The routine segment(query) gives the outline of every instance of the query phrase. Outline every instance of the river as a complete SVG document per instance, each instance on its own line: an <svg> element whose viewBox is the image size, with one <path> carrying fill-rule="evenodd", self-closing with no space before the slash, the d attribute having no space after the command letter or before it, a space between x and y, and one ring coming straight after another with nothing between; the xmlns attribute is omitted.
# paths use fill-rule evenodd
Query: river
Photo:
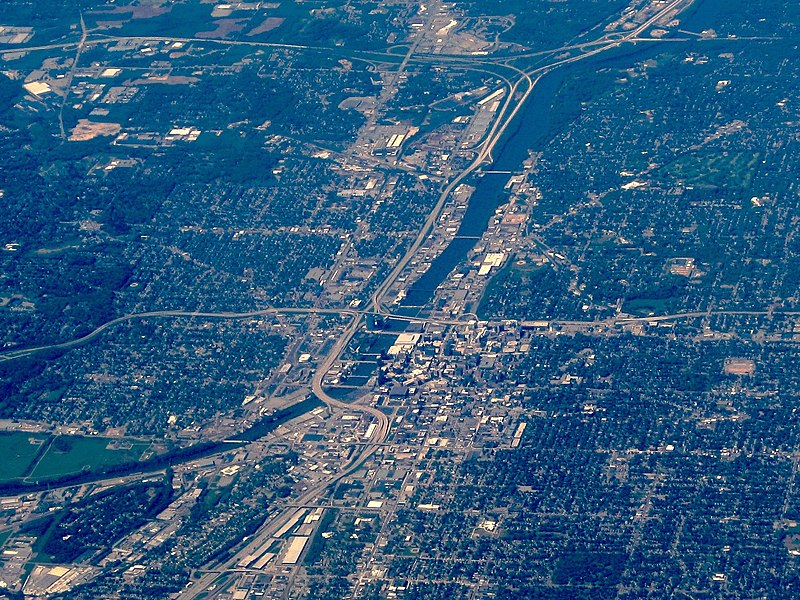
<svg viewBox="0 0 800 600"><path fill-rule="evenodd" d="M516 119L506 131L495 149L496 160L486 170L519 173L530 152L542 151L553 136L568 123L569 116L554 110L562 84L567 77L590 77L598 70L604 68L625 68L665 51L660 43L639 43L626 45L556 69L544 75L538 82ZM455 237L440 255L434 259L426 272L411 286L401 304L401 312L414 313L433 299L436 289L459 264L464 260L486 230L490 219L498 207L506 201L508 195L504 188L511 174L487 174L472 178L466 182L475 186L464 217ZM691 30L699 31L713 26L717 15L724 7L723 0L703 0L692 8L688 22L683 25ZM690 50L691 42L680 48L685 51Z"/></svg>

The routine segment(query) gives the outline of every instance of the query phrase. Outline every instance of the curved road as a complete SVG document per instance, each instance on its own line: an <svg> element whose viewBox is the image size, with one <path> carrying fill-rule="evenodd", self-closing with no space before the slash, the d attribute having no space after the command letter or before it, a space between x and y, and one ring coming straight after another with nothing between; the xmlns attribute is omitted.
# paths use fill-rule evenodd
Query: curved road
<svg viewBox="0 0 800 600"><path fill-rule="evenodd" d="M328 353L324 361L317 366L312 381L312 392L330 408L360 412L375 418L377 426L372 436L372 441L360 447L340 469L336 475L318 482L306 490L277 515L269 518L265 526L229 559L216 570L207 573L180 594L181 598L195 598L205 593L209 587L236 567L243 558L263 547L291 516L297 510L297 506L311 503L330 486L361 468L362 464L380 448L388 436L389 426L388 417L378 409L356 403L347 403L334 398L325 391L322 383L326 375L360 327L362 315L357 313L351 322Z"/></svg>
<svg viewBox="0 0 800 600"><path fill-rule="evenodd" d="M283 308L271 308L245 312L214 312L167 310L126 314L102 324L91 332L81 337L68 341L46 345L22 348L0 353L0 363L19 359L38 353L50 350L65 350L81 346L93 340L113 326L129 321L150 318L200 318L220 320L237 320L273 314L321 314L355 316L363 316L374 314L370 311L347 308L287 307ZM389 318L405 321L421 321L443 325L452 325L463 324L464 321L432 318L420 318L404 315L386 314Z"/></svg>
<svg viewBox="0 0 800 600"><path fill-rule="evenodd" d="M116 325L129 321L150 318L177 317L197 317L211 319L243 319L272 314L290 313L305 314L355 314L356 311L345 309L291 308L272 308L248 312L211 312L167 310L127 314L109 321L99 326L91 332L79 338L64 342L47 345L19 349L10 351L0 354L0 362L15 360L37 353L49 350L65 350L80 346L95 339L108 329Z"/></svg>

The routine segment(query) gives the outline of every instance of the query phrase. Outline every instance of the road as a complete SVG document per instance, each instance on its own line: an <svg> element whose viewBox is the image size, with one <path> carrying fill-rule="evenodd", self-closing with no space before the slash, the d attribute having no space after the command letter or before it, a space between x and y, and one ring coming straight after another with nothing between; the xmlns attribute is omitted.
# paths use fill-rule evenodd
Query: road
<svg viewBox="0 0 800 600"><path fill-rule="evenodd" d="M359 317L377 314L377 312L347 308L288 308L272 308L247 312L225 312L173 311L167 310L128 314L114 319L99 326L87 335L65 342L13 350L0 354L0 363L21 359L38 353L55 350L66 350L81 346L95 339L114 326L129 321L151 318L179 318L224 319L237 320L279 314L333 315ZM717 316L768 316L773 315L800 316L800 311L786 311L775 308L764 310L723 310L697 311L640 317L615 317L599 320L546 320L554 325L587 327L592 326L609 326L636 323L658 322ZM467 324L470 320L479 321L478 317L472 313L463 315L466 319L443 319L432 317L414 317L385 312L381 315L393 319L411 322L421 322L447 326Z"/></svg>
<svg viewBox="0 0 800 600"><path fill-rule="evenodd" d="M68 341L46 345L16 349L0 354L0 363L21 359L38 353L55 350L66 350L78 347L92 341L114 326L130 321L152 318L195 318L219 320L239 320L270 315L287 314L358 316L364 316L375 314L370 311L349 308L285 307L283 308L270 308L246 312L215 312L193 311L167 310L133 313L121 316L102 324L91 332L81 337ZM443 325L452 325L463 324L465 321L433 318L419 318L402 315L388 314L390 318L405 321L423 321L429 323Z"/></svg>
<svg viewBox="0 0 800 600"><path fill-rule="evenodd" d="M81 54L86 46L88 33L82 12L80 18L81 38L77 45L76 53L69 71L66 76L66 82L64 95L60 104L58 116L60 133L61 139L67 139L63 118L64 109L70 94L74 77L80 58Z"/></svg>
<svg viewBox="0 0 800 600"><path fill-rule="evenodd" d="M337 409L349 412L361 412L374 418L377 426L370 441L357 449L336 475L318 482L306 490L289 505L285 506L279 514L270 518L264 527L217 570L205 574L188 589L181 593L180 598L196 598L207 590L217 580L235 568L243 558L259 549L272 537L299 507L311 503L330 486L357 471L366 460L383 447L389 432L389 421L387 416L378 409L364 405L359 402L348 403L335 399L326 392L322 381L360 327L362 316L358 313L328 353L324 361L318 365L312 380L312 392L332 410Z"/></svg>
<svg viewBox="0 0 800 600"><path fill-rule="evenodd" d="M79 338L59 343L13 350L0 354L0 362L5 362L30 356L37 353L53 350L66 350L83 345L93 340L109 329L116 325L130 321L150 318L181 317L216 319L243 319L276 314L350 314L354 312L346 309L290 308L271 308L247 312L213 312L166 310L127 314L114 319L102 324L91 332Z"/></svg>

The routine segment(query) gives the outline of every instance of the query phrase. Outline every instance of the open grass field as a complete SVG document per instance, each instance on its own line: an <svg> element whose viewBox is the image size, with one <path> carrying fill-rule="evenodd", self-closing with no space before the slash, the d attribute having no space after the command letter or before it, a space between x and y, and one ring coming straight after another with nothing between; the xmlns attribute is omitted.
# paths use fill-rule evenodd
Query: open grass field
<svg viewBox="0 0 800 600"><path fill-rule="evenodd" d="M49 438L47 434L37 434L25 432L0 433L0 456L4 457L0 462L0 482L24 476L32 463Z"/></svg>
<svg viewBox="0 0 800 600"><path fill-rule="evenodd" d="M47 479L112 465L139 461L143 455L151 446L150 442L126 439L72 436L52 436L48 434L23 432L2 432L0 436L0 455L3 459L0 463L0 483L21 478L36 480Z"/></svg>
<svg viewBox="0 0 800 600"><path fill-rule="evenodd" d="M4 545L13 532L13 530L9 529L9 530L1 532L0 533L0 549Z"/></svg>
<svg viewBox="0 0 800 600"><path fill-rule="evenodd" d="M679 180L691 185L712 189L749 190L760 156L758 152L709 152L698 152L681 156L662 170L662 175Z"/></svg>
<svg viewBox="0 0 800 600"><path fill-rule="evenodd" d="M151 444L149 442L93 437L55 436L46 452L40 459L30 474L30 479L45 479L112 465L138 461Z"/></svg>

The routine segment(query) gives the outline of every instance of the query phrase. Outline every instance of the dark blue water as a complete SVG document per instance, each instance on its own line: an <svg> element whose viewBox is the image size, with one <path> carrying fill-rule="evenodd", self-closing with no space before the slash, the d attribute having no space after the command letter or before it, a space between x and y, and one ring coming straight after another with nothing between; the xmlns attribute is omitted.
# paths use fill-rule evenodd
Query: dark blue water
<svg viewBox="0 0 800 600"><path fill-rule="evenodd" d="M402 302L402 306L422 306L431 301L436 289L454 268L464 259L486 230L489 220L499 206L504 203L507 193L504 188L511 175L505 174L487 174L466 182L475 187L456 237L434 261L424 275L413 284ZM563 69L547 74L540 80L517 119L509 127L495 149L496 159L488 170L518 172L531 151L540 150L546 144L553 125L551 108L560 87L570 69Z"/></svg>
<svg viewBox="0 0 800 600"><path fill-rule="evenodd" d="M597 70L605 68L626 68L637 62L657 55L665 50L660 44L628 45L558 69L545 75L537 84L522 110L495 148L496 161L486 170L519 172L530 151L541 151L557 131L567 123L561 123L565 115L556 110L559 89L566 78L591 77ZM511 175L489 174L465 182L476 186L456 237L432 263L426 273L412 285L401 304L402 312L417 312L412 307L423 307L431 301L437 288L445 279L466 257L486 230L490 219L498 207L504 203L507 196L504 187ZM725 5L724 0L702 0L694 6L683 26L695 31L713 27ZM682 50L691 50L689 42Z"/></svg>

